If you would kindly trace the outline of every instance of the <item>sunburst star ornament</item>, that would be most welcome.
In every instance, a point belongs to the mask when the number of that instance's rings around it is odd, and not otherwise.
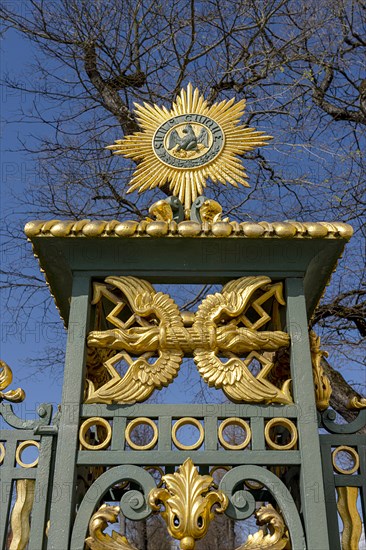
[[[236,187],[240,184],[249,187],[246,173],[238,156],[266,144],[272,137],[252,128],[245,127],[239,123],[245,109],[245,100],[235,102],[234,98],[216,103],[210,106],[201,94],[189,84],[186,90],[182,89],[171,109],[145,103],[141,105],[135,104],[136,117],[142,131],[129,135],[107,147],[115,154],[131,158],[139,163],[130,184],[129,192],[137,190],[141,192],[168,184],[172,194],[178,197],[188,210],[197,197],[202,194],[208,178],[215,183],[230,184]]]

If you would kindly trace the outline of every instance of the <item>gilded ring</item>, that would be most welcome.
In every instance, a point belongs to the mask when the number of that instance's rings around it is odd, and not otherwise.
[[[5,456],[5,447],[3,443],[0,443],[0,463],[1,465],[4,460]]]
[[[99,417],[90,417],[83,422],[80,428],[79,433],[79,439],[84,449],[93,451],[97,450],[101,450],[107,448],[111,440],[112,432],[111,426],[107,420],[103,418]],[[105,439],[100,443],[96,445],[92,445],[86,441],[85,437],[87,432],[92,426],[99,426],[105,429],[106,433]]]
[[[356,472],[359,468],[360,463],[358,454],[356,450],[351,447],[347,446],[339,446],[333,451],[332,456],[332,460],[333,468],[339,473],[343,474],[350,475]],[[352,468],[348,469],[344,469],[339,466],[336,462],[336,458],[339,452],[345,452],[350,455],[353,460],[354,464]]]
[[[201,424],[197,419],[190,417],[183,417],[185,418],[178,419],[175,423],[172,428],[172,439],[174,444],[178,449],[183,450],[194,450],[199,448],[202,444],[204,440],[204,432],[203,428]],[[199,437],[197,441],[191,445],[185,445],[178,441],[176,434],[179,428],[186,425],[192,425],[196,427],[199,431]]]
[[[293,448],[296,444],[298,439],[298,435],[296,427],[292,421],[286,418],[273,418],[268,421],[265,427],[265,438],[268,445],[270,449],[279,450],[289,450]],[[271,428],[275,426],[281,426],[285,428],[290,432],[291,438],[290,442],[284,445],[277,444],[271,439],[270,432]]]
[[[254,480],[245,480],[244,482],[245,486],[251,490],[260,490],[264,488],[264,485],[261,483]]]
[[[219,470],[230,471],[231,467],[230,466],[222,465],[215,465],[217,466],[213,466],[209,471],[209,475],[212,476],[213,476],[214,473]]]
[[[128,444],[132,449],[137,450],[149,450],[153,448],[156,444],[158,439],[158,429],[156,425],[150,418],[144,417],[139,417],[131,421],[127,426],[125,430],[125,437]],[[139,425],[148,425],[152,428],[153,432],[153,436],[150,442],[144,445],[138,445],[132,441],[130,435],[131,431]]]
[[[251,439],[251,430],[248,423],[242,419],[232,417],[234,418],[228,418],[223,421],[220,425],[218,429],[218,437],[221,444],[225,449],[230,450],[241,450],[247,447]],[[246,434],[246,436],[243,442],[239,444],[231,444],[226,441],[223,436],[223,432],[226,427],[231,425],[236,426],[243,428]]]
[[[23,462],[21,459],[21,456],[24,450],[29,447],[33,446],[37,448],[39,450],[40,446],[38,441],[30,440],[25,440],[27,441],[22,441],[18,446],[16,450],[16,456],[15,454],[16,461],[18,465],[24,468],[32,468],[38,465],[39,457],[36,458],[33,462],[28,464]]]

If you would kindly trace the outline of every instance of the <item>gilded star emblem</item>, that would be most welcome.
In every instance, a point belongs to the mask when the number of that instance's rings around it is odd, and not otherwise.
[[[136,117],[142,130],[124,138],[107,147],[115,154],[125,156],[139,162],[130,184],[129,192],[137,190],[141,192],[168,184],[173,195],[177,196],[188,210],[198,196],[202,195],[208,179],[215,183],[230,184],[236,187],[240,184],[249,187],[246,174],[239,156],[260,146],[266,145],[272,137],[240,124],[245,106],[245,100],[235,102],[234,98],[216,103],[210,106],[201,94],[189,84],[187,89],[182,89],[171,109],[145,103],[143,105],[135,104]]]

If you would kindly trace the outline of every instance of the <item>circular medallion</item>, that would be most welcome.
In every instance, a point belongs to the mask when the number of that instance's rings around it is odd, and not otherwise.
[[[220,153],[224,145],[225,140],[222,128],[212,119],[206,116],[197,114],[186,114],[171,118],[165,122],[158,128],[153,137],[153,149],[156,156],[164,163],[175,168],[188,169],[198,168],[207,164],[214,160]]]

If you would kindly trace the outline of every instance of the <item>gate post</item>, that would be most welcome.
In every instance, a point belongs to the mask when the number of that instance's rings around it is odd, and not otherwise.
[[[308,333],[308,328],[303,281],[301,278],[286,278],[287,328],[291,338],[291,359],[290,363],[294,397],[298,410],[297,426],[299,437],[299,445],[301,457],[300,476],[300,491],[308,550],[329,550],[329,544],[326,515],[320,447],[311,360]]]
[[[90,297],[90,277],[82,273],[75,273],[73,280],[65,364],[62,400],[54,475],[54,482],[50,513],[50,524],[48,550],[63,550],[69,548],[70,529],[75,515],[76,473],[76,457],[79,444],[78,433],[79,425],[80,407],[84,390],[84,376],[86,357],[85,341],[89,325]]]

